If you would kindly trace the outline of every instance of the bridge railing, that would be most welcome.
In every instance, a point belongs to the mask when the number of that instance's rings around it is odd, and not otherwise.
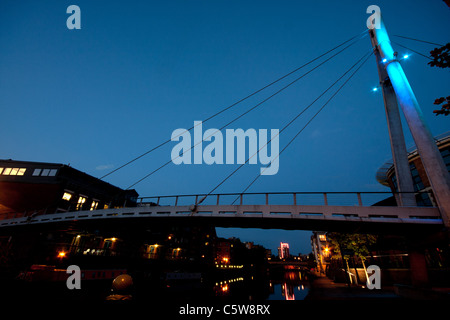
[[[236,193],[202,194],[173,195],[142,197],[138,199],[137,206],[140,207],[163,206],[181,206],[202,205],[306,205],[329,206],[371,206],[375,204],[379,206],[395,206],[395,199],[400,193],[384,192],[270,192],[266,193]],[[40,211],[18,212],[0,212],[0,220],[5,220],[23,217],[30,217],[52,213],[45,210]],[[431,191],[415,192],[417,197],[426,196],[430,199],[433,199]],[[393,197],[389,202],[379,203],[380,201]]]
[[[206,205],[269,205],[273,204],[300,205],[322,205],[329,206],[333,205],[340,206],[371,206],[390,197],[394,197],[390,201],[385,204],[381,203],[378,205],[385,206],[395,206],[395,199],[400,193],[384,192],[379,192],[279,192],[257,193],[234,193],[200,194],[172,195],[143,197],[138,199],[138,206],[171,206]],[[431,200],[433,198],[429,191],[421,192],[427,194]]]

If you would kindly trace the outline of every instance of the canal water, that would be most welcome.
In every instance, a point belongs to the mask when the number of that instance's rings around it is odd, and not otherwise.
[[[309,286],[302,283],[283,283],[281,284],[273,284],[273,292],[269,296],[267,300],[304,300],[309,292]]]
[[[216,279],[213,286],[214,298],[215,301],[225,301],[230,300],[249,301],[282,300],[304,300],[309,291],[310,283],[307,274],[297,269],[291,270],[279,270],[276,272],[269,272],[263,276],[259,275],[239,275],[231,277],[222,277],[220,280]]]
[[[159,276],[151,278],[140,277],[136,275],[133,279],[133,287],[128,293],[137,301],[185,301],[194,302],[205,301],[221,303],[230,301],[251,302],[282,300],[303,300],[308,294],[310,287],[309,275],[298,269],[285,270],[281,268],[264,272],[251,273],[245,272],[222,272],[209,274],[177,272],[171,272],[165,276]],[[52,282],[42,281],[25,281],[16,279],[12,282],[4,285],[4,291],[9,298],[16,297],[25,300],[43,297],[47,299],[85,301],[104,301],[111,293],[112,280],[98,279],[81,281],[81,290],[68,290],[65,281]]]

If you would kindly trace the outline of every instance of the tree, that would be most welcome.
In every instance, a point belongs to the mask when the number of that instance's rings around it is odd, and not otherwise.
[[[445,44],[447,45],[435,49],[429,52],[433,60],[428,63],[431,67],[446,68],[450,67],[450,43]],[[442,97],[435,100],[434,104],[437,105],[444,103],[441,108],[433,111],[436,115],[436,116],[442,114],[446,116],[450,114],[450,96]]]
[[[441,109],[435,110],[433,110],[433,113],[437,114],[435,115],[443,114],[446,116],[450,114],[450,96],[446,97],[447,98],[442,97],[440,98],[435,100],[434,104],[437,105],[441,104],[441,103],[445,102],[441,107]]]
[[[352,234],[336,233],[334,232],[327,235],[331,241],[333,248],[334,258],[340,257],[345,261],[348,274],[350,274],[349,269],[348,261],[351,257],[356,256],[360,259],[363,266],[366,277],[367,280],[368,276],[367,271],[365,264],[366,257],[370,254],[369,247],[375,243],[377,239],[377,237],[373,235],[365,234]],[[351,277],[350,280],[351,283]]]
[[[449,56],[450,48],[450,43],[447,43],[446,45],[439,48],[435,48],[434,50],[430,51],[430,55],[434,59],[428,63],[431,67],[435,67],[446,68],[450,67],[450,54]]]

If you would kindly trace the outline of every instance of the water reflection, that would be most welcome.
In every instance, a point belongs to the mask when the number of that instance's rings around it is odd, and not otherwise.
[[[309,291],[309,287],[308,287],[303,284],[297,285],[285,283],[279,284],[272,284],[273,290],[267,299],[268,300],[304,300],[307,295]]]
[[[283,281],[274,282],[270,281],[270,286],[272,290],[267,300],[303,300],[307,295],[309,291],[309,285],[308,280],[306,275],[300,271],[288,271],[284,273]]]
[[[252,272],[246,272],[242,269],[223,272],[206,273],[196,272],[167,271],[142,274],[132,274],[134,286],[132,295],[134,300],[143,302],[148,301],[203,301],[224,302],[228,301],[255,302],[270,300],[304,300],[309,291],[309,281],[306,274],[299,270],[286,270],[281,267],[258,270]],[[111,279],[97,277],[93,279],[82,279],[82,290],[67,290],[66,281],[28,281],[17,279],[9,288],[17,297],[25,291],[29,298],[36,295],[45,296],[54,299],[81,301],[102,301],[110,295]]]
[[[303,300],[307,295],[309,291],[309,283],[307,277],[299,270],[287,271],[276,274],[271,274],[267,277],[258,277],[254,276],[240,277],[236,277],[222,280],[215,283],[214,290],[215,296],[221,299],[236,298],[248,300]]]
[[[230,292],[229,290],[232,285],[237,283],[238,282],[243,282],[244,280],[243,276],[230,279],[221,281],[216,283],[214,287],[214,290],[216,294],[216,296],[224,295]]]

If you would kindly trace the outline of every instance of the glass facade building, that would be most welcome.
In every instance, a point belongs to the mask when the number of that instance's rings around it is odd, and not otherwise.
[[[413,184],[414,190],[416,193],[416,201],[418,206],[434,206],[436,205],[430,184],[421,160],[416,148],[415,147],[408,149],[408,158]],[[385,163],[378,171],[376,177],[380,184],[390,187],[392,192],[398,192],[397,179],[393,163],[391,159]],[[435,138],[436,143],[446,165],[448,171],[450,172],[450,131],[436,137]]]

